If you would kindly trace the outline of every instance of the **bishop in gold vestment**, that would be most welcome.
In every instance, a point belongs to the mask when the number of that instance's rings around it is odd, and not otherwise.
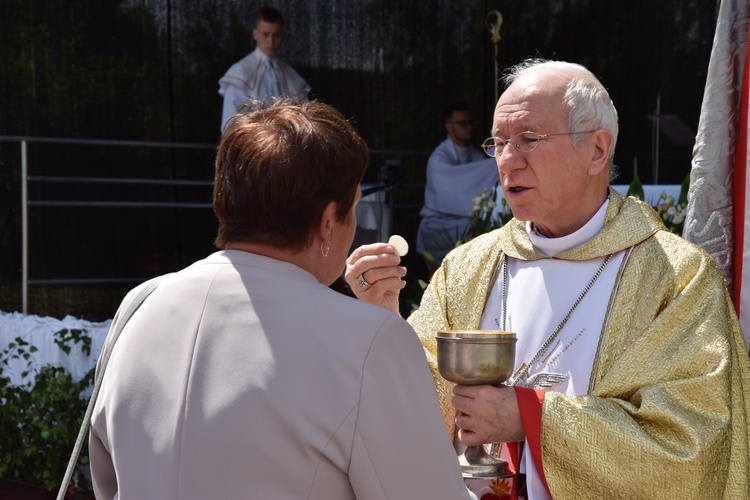
[[[616,108],[604,85],[588,69],[576,63],[531,59],[509,68],[503,79],[507,86],[496,104],[490,136],[483,142],[484,151],[496,160],[504,196],[516,217],[502,228],[462,245],[448,254],[423,295],[420,308],[408,320],[420,336],[432,369],[450,437],[456,425],[460,442],[466,446],[506,441],[509,458],[527,480],[515,482],[512,495],[525,494],[530,500],[594,498],[750,499],[749,435],[750,361],[732,304],[716,262],[704,251],[667,230],[650,205],[624,198],[608,187],[615,173],[614,154],[619,129]],[[436,371],[436,333],[443,330],[497,329],[513,330],[517,338],[512,386],[449,386]],[[392,245],[378,244],[356,249],[348,260],[346,278],[359,298],[393,310],[405,273]]]
[[[539,410],[521,408],[521,412],[541,411],[540,429],[525,429],[529,442],[539,439],[543,474],[553,498],[713,498],[750,499],[748,431],[750,416],[750,362],[734,310],[715,261],[705,252],[668,231],[650,206],[609,190],[609,202],[602,230],[584,244],[555,256],[559,260],[579,261],[625,251],[611,295],[586,394],[574,398],[552,391],[544,393]],[[452,251],[434,276],[423,297],[420,308],[408,320],[420,336],[433,372],[449,434],[453,435],[455,411],[451,405],[452,386],[437,374],[435,333],[441,330],[477,329],[503,257],[530,261],[548,258],[533,247],[523,223],[515,219],[503,228],[482,236]]]

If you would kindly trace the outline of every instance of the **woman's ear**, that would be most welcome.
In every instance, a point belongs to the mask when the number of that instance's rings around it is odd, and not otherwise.
[[[325,206],[322,214],[319,226],[319,235],[322,241],[329,241],[331,233],[335,224],[335,217],[337,205],[335,201],[329,201]]]

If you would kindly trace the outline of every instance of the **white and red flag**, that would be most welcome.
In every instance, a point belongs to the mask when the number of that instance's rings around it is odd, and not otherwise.
[[[683,234],[685,238],[702,247],[718,262],[737,311],[746,343],[750,346],[750,198],[748,169],[750,165],[748,106],[750,99],[750,54],[748,50],[748,19],[750,12],[749,0],[722,0],[720,5],[693,156],[686,218]]]

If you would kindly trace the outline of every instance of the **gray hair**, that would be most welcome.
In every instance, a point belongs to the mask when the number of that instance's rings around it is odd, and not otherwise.
[[[503,78],[506,88],[519,77],[533,73],[554,72],[566,74],[570,78],[563,99],[564,110],[570,131],[577,131],[597,129],[606,129],[613,135],[613,146],[608,159],[608,166],[610,181],[616,177],[616,167],[614,163],[614,153],[618,135],[618,115],[615,107],[606,89],[591,71],[579,64],[561,61],[552,61],[532,57],[508,69]],[[582,139],[583,135],[573,135],[571,139],[575,147]]]

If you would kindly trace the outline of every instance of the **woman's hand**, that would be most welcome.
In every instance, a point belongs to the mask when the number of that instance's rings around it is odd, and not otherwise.
[[[399,294],[406,284],[401,278],[406,275],[406,268],[400,265],[400,258],[392,244],[381,243],[376,243],[357,247],[347,260],[345,279],[357,297],[361,300],[387,309],[399,315]]]
[[[525,434],[522,422],[515,389],[508,386],[497,387],[488,385],[468,386],[456,385],[454,389],[453,406],[459,413],[455,419],[456,426],[460,429],[459,438],[462,443],[468,446],[473,446],[497,442],[516,442],[525,440]]]

